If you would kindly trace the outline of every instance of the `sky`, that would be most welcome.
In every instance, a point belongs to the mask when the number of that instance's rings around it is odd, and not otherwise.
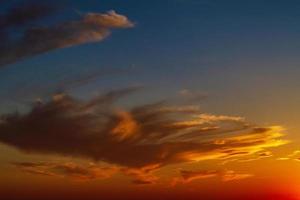
[[[294,0],[283,1],[259,0],[246,1],[196,0],[84,0],[37,1],[31,0],[0,0],[0,194],[2,198],[17,199],[51,199],[55,198],[96,199],[218,199],[300,199],[300,147],[299,102],[300,70],[299,66],[300,3]]]

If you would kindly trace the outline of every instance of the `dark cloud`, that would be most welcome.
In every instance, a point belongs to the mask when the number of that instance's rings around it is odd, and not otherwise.
[[[25,25],[34,23],[34,22],[42,19],[54,13],[58,8],[58,7],[52,4],[35,1],[26,1],[9,9],[6,13],[1,15],[0,18],[0,28],[1,30],[13,27],[17,27]]]
[[[15,6],[7,12],[7,13],[0,17],[0,32],[1,36],[0,55],[0,66],[2,66],[13,63],[22,59],[60,48],[64,48],[87,43],[100,41],[109,36],[112,29],[133,27],[133,23],[125,16],[119,14],[114,11],[110,11],[106,13],[89,13],[82,15],[80,20],[69,21],[50,26],[43,26],[33,23],[36,21],[40,21],[45,17],[51,15],[56,9],[52,6],[38,2]],[[22,28],[21,30],[15,31],[10,30],[11,27]],[[19,35],[16,38],[15,35]]]
[[[104,162],[133,170],[139,170],[140,175],[135,171],[130,173],[141,177],[147,174],[147,178],[141,178],[137,180],[146,180],[153,171],[163,166],[178,163],[213,159],[222,160],[252,155],[256,155],[268,148],[284,145],[287,141],[281,139],[282,135],[282,127],[259,127],[248,124],[242,117],[221,116],[202,113],[198,110],[184,107],[173,107],[164,102],[138,106],[128,109],[121,109],[116,102],[121,98],[137,90],[137,88],[129,88],[121,90],[111,91],[87,101],[79,100],[65,94],[57,94],[48,102],[40,101],[34,105],[30,112],[22,114],[17,113],[1,117],[0,128],[0,141],[29,153],[41,153],[86,158]]]

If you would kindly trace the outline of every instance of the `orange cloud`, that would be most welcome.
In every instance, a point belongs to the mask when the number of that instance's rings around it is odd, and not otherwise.
[[[117,139],[120,140],[128,139],[136,134],[138,130],[138,125],[136,122],[129,113],[125,112],[120,112],[116,114],[119,116],[119,123],[113,128],[111,132],[114,137],[115,135]]]
[[[181,170],[180,172],[182,177],[185,182],[188,182],[198,179],[208,178],[218,176],[219,172],[215,170],[201,171],[195,171]]]
[[[299,158],[296,157],[300,154],[300,150],[296,150],[291,153],[284,157],[277,158],[277,160],[284,161],[294,159],[292,160],[299,161]]]
[[[160,166],[159,164],[155,164],[153,165],[145,166],[141,168],[123,168],[121,171],[125,174],[129,176],[133,177],[132,183],[139,185],[151,184],[155,183],[158,179],[158,177],[154,175],[153,174],[154,171],[160,168]]]
[[[117,168],[113,167],[101,167],[94,164],[82,165],[77,165],[79,164],[68,162],[70,163],[64,163],[60,164],[51,162],[41,162],[37,163],[33,162],[16,162],[12,164],[18,168],[25,172],[33,174],[50,176],[61,177],[69,177],[78,180],[79,180],[102,179],[111,177],[116,171],[117,173]]]
[[[183,170],[178,171],[180,172],[181,177],[172,178],[174,179],[171,181],[171,185],[173,186],[180,183],[183,184],[191,182],[195,180],[211,178],[215,178],[217,177],[221,178],[221,180],[225,182],[230,181],[245,179],[253,176],[252,174],[240,173],[236,173],[235,171],[229,170],[201,170],[197,171]]]
[[[233,171],[225,171],[225,172],[222,176],[222,180],[225,181],[231,181],[244,179],[254,176],[251,174],[247,174],[237,173]]]
[[[193,108],[168,106],[167,102],[162,102],[138,106],[127,109],[120,109],[115,102],[121,98],[137,90],[137,88],[129,88],[121,90],[111,91],[87,101],[78,100],[66,94],[57,94],[48,102],[39,101],[29,113],[5,115],[1,117],[0,130],[0,142],[16,147],[24,152],[51,154],[89,159],[115,165],[121,168],[128,168],[127,172],[135,175],[141,184],[150,178],[153,183],[152,172],[166,165],[207,160],[218,160],[223,162],[229,159],[241,159],[249,155],[255,158],[265,157],[272,154],[268,149],[286,144],[289,141],[283,140],[283,128],[279,126],[259,127],[246,122],[244,118],[237,117],[207,114]],[[158,166],[148,170],[147,166]]]

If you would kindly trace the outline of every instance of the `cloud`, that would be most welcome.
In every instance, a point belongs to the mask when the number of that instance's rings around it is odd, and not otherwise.
[[[14,5],[13,7],[9,8],[5,15],[4,14],[0,15],[0,28],[1,30],[13,27],[18,27],[34,23],[35,22],[53,14],[59,8],[56,6],[52,5],[48,3],[39,2],[35,1],[27,1],[25,4],[25,2],[18,5]]]
[[[294,150],[293,152],[289,154],[284,157],[277,158],[277,160],[284,161],[294,159],[292,160],[299,161],[299,158],[297,158],[300,153],[300,150]]]
[[[270,151],[263,150],[263,151],[258,152],[253,155],[249,155],[247,158],[246,156],[243,158],[238,159],[234,158],[230,160],[226,160],[221,164],[226,164],[230,162],[249,162],[258,160],[268,158],[273,156],[273,153]]]
[[[119,167],[111,165],[102,166],[102,164],[96,164],[91,162],[87,162],[87,164],[78,164],[74,162],[63,162],[65,163],[57,162],[12,162],[11,164],[18,169],[26,173],[35,175],[48,176],[62,178],[70,178],[76,180],[80,180],[84,181],[96,179],[106,179],[112,177],[114,174],[119,173],[123,174],[131,178],[131,182],[136,185],[146,185],[156,183],[158,177],[153,174],[155,170],[159,169],[160,165],[151,165],[140,168],[135,168]]]
[[[126,109],[119,106],[117,102],[122,98],[138,90],[138,88],[134,87],[108,92],[86,101],[76,99],[64,93],[54,95],[52,99],[46,102],[40,101],[35,104],[29,112],[21,114],[17,113],[1,116],[0,133],[0,141],[28,153],[51,154],[89,159],[115,165],[120,167],[142,171],[146,169],[148,174],[166,165],[206,160],[218,160],[237,159],[247,156],[256,156],[270,148],[285,145],[288,141],[282,139],[283,135],[281,126],[260,127],[250,124],[240,117],[207,114],[195,109],[188,109],[170,106],[165,102],[161,102],[131,107]],[[146,168],[150,166],[157,166],[154,168]]]
[[[87,43],[98,42],[109,36],[112,29],[129,28],[135,25],[125,16],[119,14],[112,10],[105,13],[88,13],[81,16],[81,19],[60,23],[50,26],[33,25],[22,27],[25,25],[40,20],[45,17],[52,14],[54,9],[41,3],[35,3],[33,4],[27,4],[12,8],[8,13],[0,18],[1,35],[0,56],[0,66],[2,66],[13,63],[26,58],[60,48],[64,48]],[[18,37],[14,37],[15,33],[10,32],[10,27],[16,27],[21,28],[21,30]]]
[[[218,176],[219,172],[220,171],[215,170],[205,171],[195,171],[181,170],[180,172],[182,177],[185,182],[188,182],[198,179],[208,178]]]
[[[102,179],[111,177],[113,174],[117,172],[117,168],[113,167],[104,167],[98,166],[94,164],[82,165],[77,164],[72,162],[59,164],[60,163],[46,162],[16,162],[11,164],[15,165],[14,166],[23,171],[27,173],[39,175],[59,177],[66,177],[78,180]]]
[[[145,166],[141,168],[124,168],[121,170],[124,174],[129,176],[133,178],[132,183],[138,185],[143,185],[154,184],[159,178],[156,176],[152,174],[161,167],[160,166],[159,164],[155,164],[157,165],[153,165]]]
[[[233,181],[245,179],[253,176],[253,174],[249,174],[237,173],[233,171],[229,170],[228,171],[224,171],[226,172],[222,175],[222,180],[226,182],[229,181]]]
[[[201,179],[214,178],[218,177],[221,178],[222,181],[226,182],[231,181],[235,181],[252,177],[253,176],[252,174],[244,173],[236,173],[235,171],[229,170],[200,170],[196,171],[186,170],[180,170],[179,172],[181,177],[176,177],[171,181],[171,185],[174,186],[179,183],[184,184],[197,180]]]

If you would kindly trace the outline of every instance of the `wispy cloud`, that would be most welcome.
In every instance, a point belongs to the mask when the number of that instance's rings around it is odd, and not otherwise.
[[[14,162],[13,165],[19,169],[27,173],[39,175],[59,177],[66,177],[78,180],[102,179],[111,177],[117,170],[117,168],[115,167],[103,167],[93,164],[80,165],[72,162],[66,163],[43,162]]]
[[[222,180],[226,182],[227,181],[232,181],[245,179],[253,176],[253,174],[243,173],[237,173],[233,171],[229,170],[230,171],[225,171],[225,172],[222,176]]]
[[[223,181],[225,182],[230,181],[235,181],[244,179],[249,178],[253,176],[253,174],[244,173],[240,173],[230,170],[198,170],[194,171],[188,170],[180,170],[179,173],[180,173],[180,177],[176,177],[172,179],[171,185],[174,186],[177,184],[184,184],[197,180],[201,179],[214,178],[219,178]]]
[[[220,172],[216,170],[199,171],[195,171],[181,170],[180,172],[182,177],[185,182],[188,182],[198,179],[208,178],[218,176],[218,175]]]
[[[87,43],[100,41],[109,36],[112,29],[125,28],[133,27],[135,25],[125,16],[119,14],[112,10],[105,13],[91,13],[83,14],[80,19],[56,24],[51,26],[40,26],[42,25],[29,26],[30,23],[40,20],[47,16],[51,15],[55,9],[52,7],[39,3],[36,3],[14,7],[0,18],[1,35],[0,54],[0,66],[2,66],[13,63],[22,59],[60,48],[64,48]],[[12,32],[9,29],[13,27],[22,27],[22,31],[19,33],[20,37],[14,37]]]
[[[153,174],[154,172],[160,168],[160,166],[159,164],[155,164],[153,165],[145,166],[141,168],[124,168],[120,171],[123,173],[133,178],[132,183],[138,185],[144,185],[156,183],[156,182],[159,178]]]
[[[294,150],[293,152],[289,154],[284,157],[280,157],[276,159],[278,160],[284,161],[288,160],[292,160],[299,161],[299,158],[300,150]]]

